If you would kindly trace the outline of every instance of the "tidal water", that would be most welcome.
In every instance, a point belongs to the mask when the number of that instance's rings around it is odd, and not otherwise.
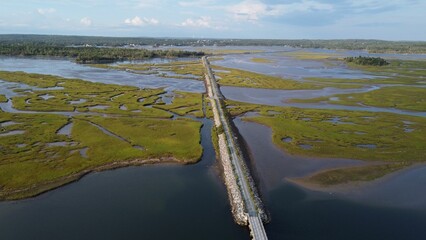
[[[375,181],[365,186],[353,187],[344,191],[328,191],[322,192],[305,189],[288,181],[289,178],[295,178],[305,176],[326,168],[359,165],[363,162],[346,159],[333,159],[292,156],[277,148],[272,142],[270,129],[261,125],[236,119],[234,122],[249,148],[252,161],[251,165],[260,184],[260,189],[267,208],[271,216],[271,222],[265,226],[269,239],[337,239],[369,240],[382,239],[405,239],[422,240],[426,235],[426,193],[424,189],[426,182],[426,166],[412,168],[391,176],[385,181]]]
[[[100,82],[104,83],[135,86],[141,88],[164,88],[167,90],[175,90],[195,92],[203,92],[205,91],[203,82],[190,79],[180,79],[161,77],[154,75],[138,74],[117,70],[95,68],[85,65],[74,63],[64,59],[29,58],[0,57],[0,70],[7,71],[22,71],[30,73],[48,74],[55,75],[67,78],[77,78],[94,82]],[[147,62],[159,62],[155,59]]]
[[[225,188],[217,170],[214,151],[210,139],[211,121],[203,120],[202,136],[203,156],[199,163],[187,166],[167,164],[132,167],[90,174],[76,182],[31,199],[18,201],[0,202],[0,239],[12,240],[29,239],[237,239],[249,239],[248,230],[235,224],[232,218]],[[352,239],[405,239],[422,240],[426,235],[426,166],[414,167],[390,176],[384,180],[341,191],[313,191],[291,183],[287,179],[307,175],[316,171],[335,167],[359,165],[363,162],[347,159],[333,159],[298,157],[287,154],[272,144],[270,128],[253,123],[248,123],[236,118],[235,123],[250,150],[250,162],[272,221],[265,226],[269,239],[325,239],[329,240]],[[69,78],[80,78],[91,81],[129,85],[140,87],[164,87],[169,91],[176,90],[204,92],[203,83],[198,81],[162,78],[120,71],[97,69],[72,63],[66,60],[11,58],[0,58],[0,69],[58,75]],[[288,98],[293,94],[304,97],[333,95],[338,91],[370,91],[372,86],[356,90],[327,89],[293,93],[289,91],[281,95],[261,90],[221,88],[227,98],[274,105],[284,104],[283,97]],[[9,96],[13,96],[13,83],[2,83],[0,91]],[[273,48],[274,54],[278,54],[279,48]],[[328,70],[319,66],[320,71]]]
[[[0,227],[1,239],[9,240],[30,239],[213,239],[249,239],[248,230],[235,224],[232,217],[225,189],[215,167],[215,156],[210,137],[211,121],[205,119],[202,131],[202,144],[204,151],[201,162],[194,165],[185,166],[175,165],[152,165],[137,167],[132,167],[97,173],[92,173],[76,182],[31,199],[0,203]]]
[[[359,106],[351,106],[332,104],[327,102],[309,103],[292,103],[287,100],[294,99],[305,99],[318,97],[331,96],[335,94],[344,94],[368,92],[381,88],[378,86],[367,86],[357,89],[347,89],[327,88],[316,90],[285,90],[265,89],[247,88],[226,86],[222,86],[221,91],[226,98],[229,99],[242,102],[268,105],[275,106],[283,106],[313,109],[326,109],[345,110],[358,111],[381,112],[386,112],[391,113],[426,117],[426,112],[417,112],[392,108],[387,108],[368,106],[360,104]]]

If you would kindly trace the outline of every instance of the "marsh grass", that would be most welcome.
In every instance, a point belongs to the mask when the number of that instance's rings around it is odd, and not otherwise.
[[[172,112],[181,116],[187,115],[191,115],[197,117],[205,117],[202,109],[203,99],[203,95],[199,93],[194,93],[175,91],[173,100],[171,104],[154,105],[153,107],[156,108],[166,110]]]
[[[291,99],[290,102],[309,103],[325,102],[333,104],[356,106],[363,105],[378,107],[382,107],[393,108],[412,111],[426,111],[426,90],[424,87],[426,83],[424,79],[426,75],[426,61],[418,60],[389,60],[390,64],[383,66],[362,66],[349,63],[349,67],[362,70],[378,76],[382,76],[382,78],[368,79],[343,79],[309,78],[308,80],[317,83],[352,84],[380,84],[385,85],[381,88],[373,91],[363,93],[343,94],[339,94],[331,96],[307,99]],[[405,85],[403,86],[394,86],[397,84]],[[330,101],[330,98],[335,99]]]
[[[410,166],[410,164],[405,162],[400,163],[382,164],[369,166],[359,167],[353,167],[340,169],[336,169],[318,173],[305,179],[304,181],[311,182],[325,186],[348,183],[356,181],[371,181],[384,176],[387,174],[400,170],[406,167]]]
[[[0,93],[0,103],[3,102],[7,102],[8,100],[5,95],[1,95]]]
[[[146,161],[165,162],[193,163],[201,159],[202,149],[200,143],[200,122],[188,119],[170,119],[172,115],[163,109],[147,107],[156,104],[161,95],[165,93],[164,89],[141,89],[133,87],[87,82],[79,79],[67,79],[55,76],[17,72],[0,72],[0,78],[6,81],[17,82],[37,87],[41,89],[28,92],[18,89],[19,95],[12,98],[13,106],[20,110],[30,110],[40,112],[36,114],[10,113],[0,111],[0,123],[9,122],[15,123],[0,127],[0,133],[15,131],[25,131],[21,135],[0,136],[0,199],[15,199],[33,196],[77,179],[86,173],[98,169],[105,169],[142,163]],[[181,92],[175,106],[183,116],[188,113],[199,114],[202,104],[202,95]],[[57,131],[72,120],[71,136],[58,134]],[[72,117],[49,113],[55,111],[80,112]],[[69,102],[85,98],[85,102],[74,104]],[[46,100],[39,96],[48,94],[54,97]],[[94,106],[107,106],[105,109],[89,109]],[[80,154],[81,149],[87,149],[85,157]],[[106,134],[100,128],[116,135],[116,137]],[[74,143],[54,146],[51,143]],[[122,104],[126,104],[127,110],[119,109]],[[53,90],[47,88],[61,86],[61,89]]]
[[[342,56],[338,54],[328,53],[309,52],[303,51],[294,51],[290,52],[285,52],[281,54],[284,56],[288,56],[293,57],[297,59],[304,60],[317,60],[336,59],[342,59]]]
[[[161,77],[184,79],[203,80],[204,72],[204,67],[198,59],[193,61],[174,61],[166,63],[152,63],[130,64],[119,64],[115,65],[101,64],[93,64],[89,66],[100,68],[120,70],[131,71],[135,73],[144,74],[152,74],[157,75]],[[176,74],[177,75],[170,75],[166,73],[169,72]]]
[[[245,87],[254,88],[279,89],[315,89],[320,87],[313,84],[305,83],[301,83],[296,81],[268,75],[237,69],[224,67],[213,65],[213,70],[221,70],[215,72],[215,75],[220,77],[220,79],[217,79],[220,85],[233,86]]]
[[[258,112],[259,116],[249,117],[243,117],[244,121],[255,122],[270,127],[273,133],[272,137],[274,144],[291,154],[305,156],[354,159],[380,163],[380,167],[376,165],[370,165],[352,170],[348,169],[340,169],[321,173],[320,177],[312,177],[312,181],[318,181],[324,184],[336,184],[351,181],[358,181],[377,178],[412,164],[426,161],[426,118],[387,113],[354,111],[310,109],[301,109],[295,108],[266,106],[227,101],[228,111],[234,116],[249,112]],[[358,147],[367,144],[374,144],[376,148],[366,148]],[[412,131],[406,132],[406,126],[409,121]],[[310,149],[299,147],[302,145],[311,145]],[[291,138],[292,141],[282,141],[283,138]],[[340,121],[332,121],[338,119]],[[365,174],[365,178],[361,176]]]
[[[260,58],[251,58],[250,60],[251,62],[260,63],[273,63],[276,61],[270,60],[272,59]]]
[[[291,102],[306,103],[310,103],[325,102],[334,104],[354,106],[358,106],[361,104],[369,106],[402,109],[402,110],[419,111],[423,112],[426,111],[426,88],[414,87],[404,87],[401,86],[397,87],[386,87],[376,90],[364,93],[344,94],[339,94],[331,96],[308,99],[292,99]]]

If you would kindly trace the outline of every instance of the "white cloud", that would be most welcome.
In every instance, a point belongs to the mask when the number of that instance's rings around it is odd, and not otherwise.
[[[205,17],[201,17],[197,19],[195,19],[189,18],[185,20],[185,21],[180,24],[180,26],[187,27],[195,27],[210,28],[211,26],[211,18],[209,17],[207,17],[203,16]]]
[[[183,7],[198,7],[207,6],[213,3],[213,1],[211,0],[199,0],[195,1],[182,1],[178,2],[179,5]]]
[[[139,16],[136,16],[132,19],[129,18],[124,20],[124,23],[130,25],[135,26],[152,25],[156,25],[160,22],[157,19],[153,18],[145,18],[145,17],[141,19]]]
[[[296,12],[328,11],[332,11],[334,9],[333,5],[317,2],[318,1],[305,0],[288,4],[273,4],[267,5],[260,1],[256,0],[247,0],[237,4],[229,6],[225,9],[229,12],[237,19],[239,20],[256,21],[265,16],[280,16]]]
[[[421,1],[413,0],[389,0],[385,1],[379,0],[359,0],[355,1],[351,0],[347,0],[346,2],[348,6],[349,6],[354,9],[355,12],[359,12],[384,9],[391,7],[396,7],[400,8],[413,6],[418,4]]]
[[[38,8],[37,11],[37,13],[41,14],[39,15],[44,15],[54,13],[56,12],[56,9],[52,8]]]
[[[217,21],[213,21],[211,18],[211,17],[206,16],[202,16],[202,17],[195,19],[191,18],[187,18],[186,20],[176,26],[184,27],[201,28],[208,28],[218,30],[227,30],[228,28],[222,23]]]
[[[85,17],[81,19],[80,22],[82,25],[87,26],[91,26],[92,24],[92,20],[90,18],[86,17]]]

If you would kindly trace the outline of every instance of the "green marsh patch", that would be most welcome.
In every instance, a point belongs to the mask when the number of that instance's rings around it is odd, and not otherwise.
[[[5,102],[9,101],[8,100],[5,95],[1,95],[0,93],[0,103]]]
[[[260,63],[274,63],[274,61],[270,59],[262,58],[251,58],[250,60],[251,62]]]
[[[404,110],[426,112],[426,88],[414,87],[405,87],[399,86],[397,87],[386,87],[368,92],[351,94],[339,94],[331,96],[308,99],[292,99],[291,102],[304,103],[311,103],[326,102],[332,104],[355,106],[365,105],[370,106],[388,108],[395,108]]]
[[[354,111],[306,109],[266,106],[227,101],[228,111],[234,116],[249,112],[257,112],[258,116],[243,117],[243,121],[252,121],[272,128],[273,143],[290,154],[315,157],[340,158],[362,160],[373,163],[362,167],[340,169],[322,172],[317,176],[312,176],[307,180],[327,185],[358,181],[372,180],[415,163],[420,163],[426,161],[426,118],[387,113]]]
[[[224,67],[213,65],[212,68],[215,73],[217,80],[220,85],[230,86],[245,87],[254,88],[277,89],[316,89],[320,87],[313,84],[305,83],[301,83],[296,81],[268,75],[253,72],[237,69]]]
[[[36,112],[31,114],[0,112],[0,185],[0,199],[17,199],[33,196],[78,179],[88,172],[149,163],[174,162],[185,164],[197,162],[201,158],[202,150],[200,143],[201,122],[185,118],[171,119],[172,114],[155,106],[164,106],[159,100],[166,92],[162,89],[141,89],[134,87],[87,82],[79,79],[67,79],[55,76],[17,72],[0,72],[0,77],[6,81],[17,82],[41,88],[33,91],[15,90],[19,95],[12,98],[13,107],[19,110],[30,110]],[[180,92],[174,106],[178,109],[169,109],[182,115],[191,114],[198,115],[202,105],[202,95]],[[63,133],[64,126],[69,126],[68,130]]]
[[[204,72],[204,68],[201,61],[196,60],[192,61],[174,61],[166,63],[152,63],[130,64],[117,64],[113,65],[103,64],[93,64],[89,66],[100,68],[112,69],[130,71],[140,74],[150,74],[157,75],[160,77],[173,78],[182,79],[203,80]]]

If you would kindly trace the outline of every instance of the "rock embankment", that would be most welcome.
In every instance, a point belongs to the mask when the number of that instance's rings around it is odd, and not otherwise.
[[[225,136],[223,133],[218,136],[218,142],[220,154],[220,158],[223,170],[223,174],[225,185],[226,185],[229,198],[234,219],[238,224],[243,225],[248,225],[248,217],[246,213],[244,202],[238,184],[228,152],[227,145],[225,140]]]
[[[249,225],[249,215],[252,216],[254,211],[264,222],[269,221],[268,216],[265,210],[256,188],[255,183],[246,164],[242,158],[238,157],[234,157],[234,161],[230,154],[230,148],[229,144],[233,144],[234,153],[235,155],[235,150],[239,156],[242,156],[241,151],[234,141],[228,142],[225,132],[216,131],[218,138],[218,147],[221,165],[223,170],[223,176],[225,185],[226,185],[233,215],[236,222],[241,225]],[[221,101],[218,96],[222,96],[216,85],[212,86],[215,83],[214,76],[209,71],[205,76],[205,81],[207,92],[211,105],[216,129],[220,129],[223,131],[224,127],[222,124],[229,124],[227,120],[221,120],[220,110],[226,111],[221,105]],[[252,200],[245,199],[242,190],[243,181],[247,182]],[[236,174],[236,164],[242,171],[242,176]],[[249,210],[246,201],[250,201],[254,204],[255,211],[252,206]],[[210,71],[207,61],[202,63],[204,63],[207,70]],[[225,129],[230,129],[228,125]]]

